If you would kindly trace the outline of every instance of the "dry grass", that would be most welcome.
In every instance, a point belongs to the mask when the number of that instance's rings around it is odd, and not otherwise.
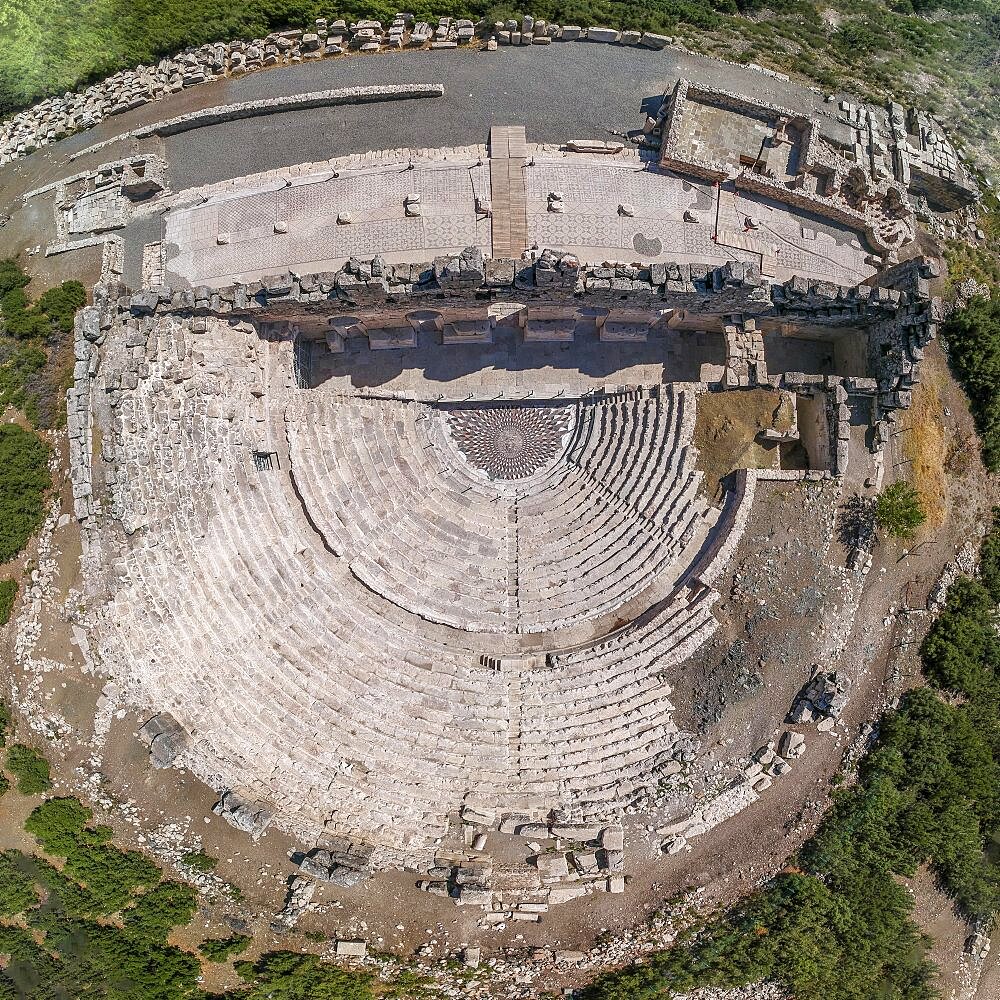
[[[781,431],[789,429],[792,423],[792,410],[788,397],[772,390],[754,389],[707,393],[699,396],[694,441],[699,453],[699,468],[705,473],[704,488],[710,499],[719,500],[722,495],[721,481],[736,468],[773,468],[777,460],[777,449],[764,447],[756,441],[757,433],[769,428]]]
[[[944,522],[947,512],[947,484],[945,470],[947,455],[947,444],[941,395],[941,374],[927,366],[923,372],[924,379],[913,391],[912,405],[903,417],[902,451],[909,465],[912,481],[927,517],[921,531],[936,530]]]

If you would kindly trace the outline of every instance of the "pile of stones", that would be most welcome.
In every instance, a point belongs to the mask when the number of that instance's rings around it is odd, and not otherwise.
[[[440,18],[436,26],[417,21],[412,14],[399,13],[387,27],[375,20],[356,21],[317,19],[312,31],[292,30],[273,33],[257,40],[207,44],[150,66],[141,66],[115,75],[84,90],[44,100],[0,125],[0,164],[28,155],[35,150],[81,130],[93,127],[106,118],[129,111],[198,84],[271,67],[336,55],[348,51],[375,52],[385,48],[421,47],[446,48],[473,41],[478,26],[466,19]]]
[[[498,820],[494,810],[465,804],[460,812],[466,852],[440,850],[426,878],[417,883],[419,888],[433,895],[452,897],[459,905],[484,906],[483,925],[499,925],[508,921],[539,922],[550,907],[593,892],[623,893],[625,888],[624,835],[623,826],[554,821],[550,823],[533,821],[524,816],[506,815]],[[529,854],[525,864],[494,866],[493,858],[483,852],[492,831],[525,839]]]
[[[789,716],[789,721],[794,724],[817,723],[817,728],[823,731],[829,731],[846,706],[849,697],[850,679],[840,671],[822,671],[817,667],[812,677],[797,696]]]
[[[671,37],[650,32],[626,31],[597,26],[588,28],[572,25],[561,26],[525,15],[520,20],[514,19],[495,23],[493,36],[499,45],[547,45],[557,40],[562,41],[586,40],[605,43],[639,46],[655,50],[662,49],[674,42]]]
[[[495,49],[497,44],[544,45],[556,41],[586,40],[661,49],[675,41],[670,37],[649,32],[625,31],[599,27],[561,26],[527,17],[493,24],[491,34],[487,22],[441,16],[435,24],[417,19],[412,13],[400,12],[387,25],[378,20],[316,19],[311,31],[297,29],[275,32],[259,39],[210,43],[149,65],[118,73],[79,92],[48,98],[0,124],[0,165],[25,156],[46,145],[99,124],[103,119],[129,111],[197,84],[268,68],[354,52],[370,53],[390,49],[415,48],[448,49],[471,43],[488,32],[487,49]]]

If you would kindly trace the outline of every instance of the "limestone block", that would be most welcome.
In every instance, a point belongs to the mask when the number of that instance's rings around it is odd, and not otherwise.
[[[614,29],[602,27],[588,27],[586,35],[587,40],[596,42],[609,43],[617,43],[620,37],[620,33]]]
[[[367,332],[370,350],[386,350],[400,348],[414,347],[416,343],[414,329],[409,325],[377,328],[368,327]]]
[[[367,946],[365,941],[361,940],[338,940],[335,945],[335,955],[339,958],[348,958],[362,960],[367,956]]]
[[[642,33],[641,46],[652,49],[663,49],[672,42],[672,38],[664,35],[648,32]]]
[[[600,846],[606,850],[622,851],[624,847],[624,830],[620,827],[608,827],[601,831],[600,838]]]
[[[799,757],[804,753],[805,747],[805,738],[802,734],[791,731],[784,733],[779,744],[779,752],[781,756],[787,759],[795,759]]]
[[[471,343],[492,343],[492,328],[488,318],[481,320],[473,320],[457,321],[444,324],[442,335],[443,343],[447,345]]]
[[[535,865],[543,879],[562,878],[568,875],[569,871],[567,859],[563,853],[549,853],[540,855],[534,858]]]

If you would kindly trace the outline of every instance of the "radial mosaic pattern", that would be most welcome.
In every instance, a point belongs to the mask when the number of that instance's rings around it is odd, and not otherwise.
[[[499,406],[477,409],[459,409],[449,414],[449,424],[452,436],[466,459],[493,479],[515,480],[530,476],[557,456],[563,445],[563,438],[569,428],[569,411],[563,407],[539,406],[530,407],[512,406]]]

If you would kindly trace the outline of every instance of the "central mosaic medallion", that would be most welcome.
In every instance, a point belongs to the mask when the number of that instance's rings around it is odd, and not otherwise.
[[[531,476],[555,458],[562,449],[564,437],[570,426],[570,411],[568,407],[503,405],[480,408],[456,409],[449,413],[448,421],[451,434],[459,449],[469,463],[484,472],[492,479],[516,480]]]

